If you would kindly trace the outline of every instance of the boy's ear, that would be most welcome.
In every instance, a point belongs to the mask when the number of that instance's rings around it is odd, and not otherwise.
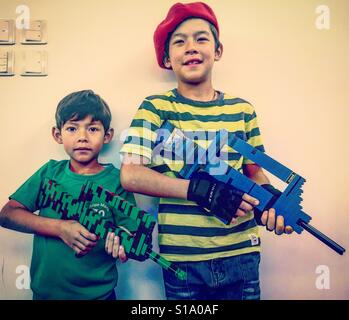
[[[172,68],[171,63],[169,58],[165,58],[164,60],[164,64],[166,68],[171,69]]]
[[[215,56],[214,60],[217,61],[219,61],[221,59],[223,52],[223,47],[221,43],[215,52]]]
[[[63,144],[61,133],[61,132],[57,127],[53,127],[51,133],[52,131],[52,135],[55,141],[59,144]]]
[[[106,144],[110,143],[110,142],[112,139],[114,135],[114,130],[113,128],[109,128],[106,132],[104,136],[104,144]]]

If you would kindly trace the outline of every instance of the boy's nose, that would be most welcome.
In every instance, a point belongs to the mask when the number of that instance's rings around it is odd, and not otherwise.
[[[188,39],[186,46],[186,50],[185,53],[188,54],[194,54],[199,52],[197,51],[195,41]]]
[[[79,130],[78,135],[78,140],[79,142],[84,141],[88,141],[88,139],[87,132],[84,130]]]
[[[190,49],[186,50],[186,52],[185,53],[189,55],[197,54],[199,52],[197,50],[193,48],[194,49]]]

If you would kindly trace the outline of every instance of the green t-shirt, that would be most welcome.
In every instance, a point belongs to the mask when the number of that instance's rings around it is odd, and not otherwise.
[[[36,298],[41,299],[104,299],[111,293],[117,283],[118,277],[115,259],[106,253],[104,247],[105,241],[100,239],[95,248],[82,258],[77,258],[74,251],[58,238],[34,235],[32,260],[31,265],[31,288]],[[72,172],[69,168],[69,160],[60,161],[50,160],[25,182],[10,198],[19,202],[32,212],[39,210],[39,216],[57,219],[63,218],[59,211],[59,206],[48,206],[40,209],[37,201],[44,182],[48,180],[54,181],[65,193],[69,194],[74,201],[79,198],[82,188],[88,182],[98,185],[122,197],[135,205],[134,195],[123,189],[120,183],[120,171],[110,164],[106,165],[104,170],[94,175],[82,175]],[[103,209],[103,219],[111,219],[114,224],[125,228],[132,232],[136,230],[136,222],[118,211],[115,215],[115,210],[109,210],[107,206],[102,203],[95,203],[94,207],[98,206]]]

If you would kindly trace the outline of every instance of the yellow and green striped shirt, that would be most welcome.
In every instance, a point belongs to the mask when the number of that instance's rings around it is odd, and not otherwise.
[[[147,158],[152,161],[151,168],[171,177],[178,177],[178,173],[184,164],[183,160],[172,161],[165,156],[159,161],[158,156],[155,162],[152,156],[155,142],[157,137],[157,131],[166,120],[170,122],[177,128],[182,130],[187,137],[193,137],[200,146],[207,147],[217,131],[224,129],[237,135],[259,150],[264,151],[258,126],[256,114],[252,105],[244,100],[221,93],[216,101],[202,102],[191,100],[180,95],[177,90],[173,89],[164,94],[147,97],[140,106],[130,126],[127,137],[121,151],[123,153],[137,154]],[[200,261],[252,252],[260,250],[260,241],[258,228],[252,212],[242,218],[238,218],[238,223],[233,226],[225,224],[194,203],[186,200],[167,198],[161,198],[159,203],[158,224],[160,252],[171,261]],[[242,172],[242,165],[253,163],[226,145],[220,152],[224,152],[229,165]],[[198,132],[204,133],[198,136]]]

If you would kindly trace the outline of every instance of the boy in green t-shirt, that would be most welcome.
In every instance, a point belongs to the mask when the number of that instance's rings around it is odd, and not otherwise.
[[[57,143],[62,144],[70,159],[61,161],[50,160],[28,179],[9,199],[10,199],[0,212],[0,226],[26,233],[34,233],[33,251],[31,265],[31,287],[34,299],[116,299],[114,290],[118,278],[115,258],[119,257],[122,262],[127,260],[124,248],[119,245],[119,238],[109,232],[105,244],[76,220],[65,220],[70,213],[61,208],[70,208],[80,201],[79,196],[87,182],[100,186],[124,198],[131,203],[135,203],[133,194],[124,190],[120,184],[119,171],[111,164],[102,164],[98,162],[98,157],[103,145],[111,142],[114,131],[110,128],[111,116],[109,108],[103,99],[90,90],[85,90],[67,95],[58,105],[56,112],[56,126],[52,130],[53,137]],[[136,230],[135,222],[121,213],[117,213],[101,201],[91,201],[89,209],[99,213],[98,219],[105,219],[131,233]],[[43,205],[39,199],[43,199],[52,182],[62,190],[61,195],[69,195],[69,204],[63,204],[56,192],[54,206]],[[39,215],[34,214],[39,209]]]

